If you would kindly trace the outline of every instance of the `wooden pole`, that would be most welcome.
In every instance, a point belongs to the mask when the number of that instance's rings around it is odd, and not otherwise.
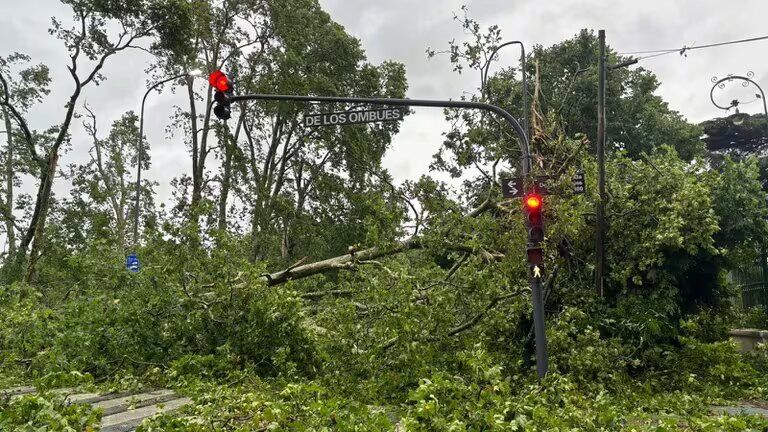
[[[604,293],[603,278],[604,280],[604,246],[605,224],[605,143],[605,103],[606,69],[605,30],[599,30],[599,72],[598,95],[598,119],[597,140],[598,190],[599,194],[597,203],[596,216],[595,269],[595,284],[596,292],[599,297],[603,297]]]

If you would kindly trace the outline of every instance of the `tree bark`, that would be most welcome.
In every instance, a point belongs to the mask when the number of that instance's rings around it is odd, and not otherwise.
[[[233,159],[240,133],[242,129],[245,115],[244,109],[238,120],[238,123],[234,135],[231,135],[227,124],[223,124],[224,146],[225,158],[222,167],[221,192],[220,193],[218,207],[218,229],[223,231],[227,229],[228,218],[227,217],[227,204],[232,182]]]
[[[194,208],[199,200],[201,194],[202,180],[198,178],[198,168],[199,148],[198,129],[197,114],[195,96],[192,78],[187,78],[187,88],[190,107],[190,119],[192,155],[192,178],[193,188],[191,202],[191,207]]]
[[[412,238],[397,243],[391,247],[387,248],[374,247],[312,263],[291,268],[262,276],[269,286],[278,285],[295,279],[299,279],[326,272],[332,270],[353,268],[358,261],[367,261],[404,252],[410,250],[422,248],[422,243],[417,239]]]
[[[24,281],[30,284],[34,284],[37,279],[37,263],[44,245],[44,237],[45,225],[50,205],[51,193],[53,181],[59,158],[58,150],[58,146],[54,146],[49,153],[46,171],[39,188],[38,201],[36,208],[37,220],[34,225],[32,246],[31,249]]]
[[[292,266],[284,270],[269,274],[265,274],[262,278],[269,287],[285,283],[291,280],[299,279],[323,273],[328,271],[342,269],[353,269],[358,262],[374,260],[382,257],[389,256],[415,249],[421,249],[423,245],[420,238],[413,237],[385,248],[374,247],[358,251],[352,250],[347,254],[308,264]],[[487,199],[479,206],[467,214],[466,217],[474,218],[495,207],[495,203],[491,199]],[[466,246],[460,245],[450,245],[448,249],[466,252],[477,252]],[[496,259],[504,256],[497,253],[492,253],[484,251],[479,252],[487,259]]]
[[[8,256],[13,257],[16,252],[16,236],[13,218],[14,196],[14,172],[13,161],[14,155],[12,125],[10,116],[4,106],[3,110],[5,125],[7,142],[7,147],[5,169],[5,179],[6,185],[4,206],[6,207],[6,232],[8,244]]]
[[[263,166],[259,173],[256,163],[256,140],[250,136],[254,129],[245,131],[249,136],[249,142],[251,159],[251,169],[254,182],[257,186],[252,212],[250,257],[251,262],[257,262],[261,253],[260,241],[262,232],[266,231],[267,223],[271,216],[268,211],[273,179],[274,169],[277,164],[275,160],[279,146],[281,142],[283,123],[282,117],[278,114],[275,119],[271,134],[270,145],[264,159]]]
[[[115,236],[122,247],[126,247],[125,234],[126,227],[124,201],[125,191],[123,177],[120,175],[120,186],[114,184],[104,165],[102,144],[98,138],[96,115],[86,104],[85,108],[92,122],[91,126],[84,124],[85,128],[92,137],[94,148],[96,155],[95,162],[98,175],[100,176],[116,222]],[[120,148],[121,157],[124,149]]]
[[[210,150],[207,145],[210,128],[212,100],[212,93],[208,90],[206,101],[206,108],[205,113],[197,157],[196,167],[197,171],[193,176],[193,190],[191,204],[192,209],[195,210],[202,199],[202,193],[205,182],[205,166],[207,157]]]
[[[44,169],[41,173],[41,178],[38,190],[35,208],[28,230],[20,246],[20,251],[26,251],[28,246],[32,243],[24,281],[31,284],[35,283],[37,275],[36,267],[44,242],[44,232],[46,219],[49,211],[52,187],[58,163],[60,146],[65,141],[71,121],[74,115],[75,105],[82,89],[82,85],[79,80],[74,69],[70,69],[75,81],[76,87],[68,103],[66,114],[58,135],[46,158]]]

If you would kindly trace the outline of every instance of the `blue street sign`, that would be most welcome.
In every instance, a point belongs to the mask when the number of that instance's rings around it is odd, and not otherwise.
[[[140,265],[139,260],[136,254],[132,254],[127,256],[126,261],[126,268],[130,271],[134,273],[138,273],[140,268]]]

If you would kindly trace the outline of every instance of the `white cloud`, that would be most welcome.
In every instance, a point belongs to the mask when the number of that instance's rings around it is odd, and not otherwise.
[[[541,1],[476,0],[467,2],[469,13],[484,26],[499,24],[504,40],[522,40],[529,52],[535,44],[547,46],[571,37],[583,28],[606,29],[608,44],[620,52],[650,49],[669,49],[760,35],[767,32],[761,22],[768,18],[768,3],[762,0],[744,0],[733,6],[714,0],[687,0],[683,1],[653,0],[642,1],[557,0]],[[460,25],[452,20],[453,12],[459,13],[460,1],[426,0],[398,0],[383,2],[379,0],[320,0],[326,10],[352,34],[360,38],[371,59],[377,61],[391,58],[405,63],[411,88],[409,96],[415,98],[458,98],[463,91],[470,91],[477,87],[476,76],[458,76],[451,72],[447,59],[436,58],[429,61],[423,53],[426,48],[444,49],[452,38],[461,41],[464,36]],[[699,122],[722,114],[709,102],[710,76],[755,71],[755,80],[768,90],[768,57],[763,55],[768,47],[768,41],[754,43],[689,52],[687,58],[676,54],[642,61],[640,65],[655,72],[662,84],[659,91],[672,107],[692,121]],[[441,143],[439,132],[447,128],[440,115],[420,113],[408,119],[385,161],[388,168],[398,176],[416,177],[425,170],[425,162]],[[519,54],[511,49],[502,56],[499,66],[516,65]],[[761,112],[759,104],[742,107],[749,112]]]
[[[768,17],[768,3],[763,0],[743,0],[731,8],[719,0],[645,1],[551,0],[476,0],[467,2],[471,13],[484,26],[498,23],[506,40],[523,40],[529,50],[536,44],[549,45],[570,37],[583,28],[606,28],[609,45],[620,51],[665,48],[735,39],[767,32],[761,23]],[[450,39],[462,40],[466,35],[452,18],[463,2],[458,0],[320,0],[323,7],[352,34],[360,38],[370,60],[375,63],[390,59],[406,64],[411,98],[455,99],[477,87],[476,76],[455,75],[445,57],[428,60],[425,53],[426,48],[445,49]],[[676,54],[643,61],[640,65],[655,72],[662,83],[660,94],[677,110],[693,121],[701,121],[721,114],[709,102],[710,76],[755,71],[758,82],[768,89],[768,58],[764,54],[768,45],[767,41],[691,52],[685,58]],[[54,91],[48,101],[32,111],[32,124],[39,129],[60,122],[64,103],[72,87],[66,68],[66,53],[62,45],[46,33],[52,16],[68,17],[69,9],[54,0],[27,0],[23,2],[5,2],[0,20],[0,56],[19,50],[51,66],[54,79]],[[104,70],[109,79],[100,86],[89,88],[83,97],[97,110],[101,130],[106,132],[112,122],[127,110],[138,110],[146,82],[145,69],[150,60],[148,54],[137,51],[113,58]],[[407,119],[385,159],[385,164],[399,180],[416,178],[427,170],[431,157],[442,141],[441,133],[446,129],[441,110],[423,108]],[[168,197],[170,178],[190,171],[189,157],[180,138],[167,139],[165,132],[174,104],[184,104],[183,96],[167,92],[151,95],[147,107],[146,132],[152,146],[153,167],[148,177],[160,182],[160,200]],[[62,158],[62,165],[85,158],[89,143],[77,124],[73,130],[74,150]],[[519,54],[512,49],[504,53],[499,66],[516,65]],[[759,103],[743,107],[747,112],[759,112]]]

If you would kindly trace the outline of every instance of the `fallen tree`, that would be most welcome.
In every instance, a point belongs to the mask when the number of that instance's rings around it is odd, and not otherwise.
[[[424,245],[420,237],[412,237],[406,240],[400,241],[388,247],[373,247],[361,250],[351,247],[348,253],[312,263],[304,264],[306,258],[283,270],[261,276],[268,286],[280,285],[291,280],[299,279],[323,273],[329,271],[342,269],[347,270],[352,270],[359,264],[364,264],[383,257],[390,256],[411,250],[424,248]],[[478,249],[463,245],[447,245],[447,249],[469,253],[480,253],[484,259],[491,261],[503,258],[503,254]],[[477,217],[488,211],[497,207],[496,202],[489,198],[479,206],[467,214],[465,217],[472,218]]]

